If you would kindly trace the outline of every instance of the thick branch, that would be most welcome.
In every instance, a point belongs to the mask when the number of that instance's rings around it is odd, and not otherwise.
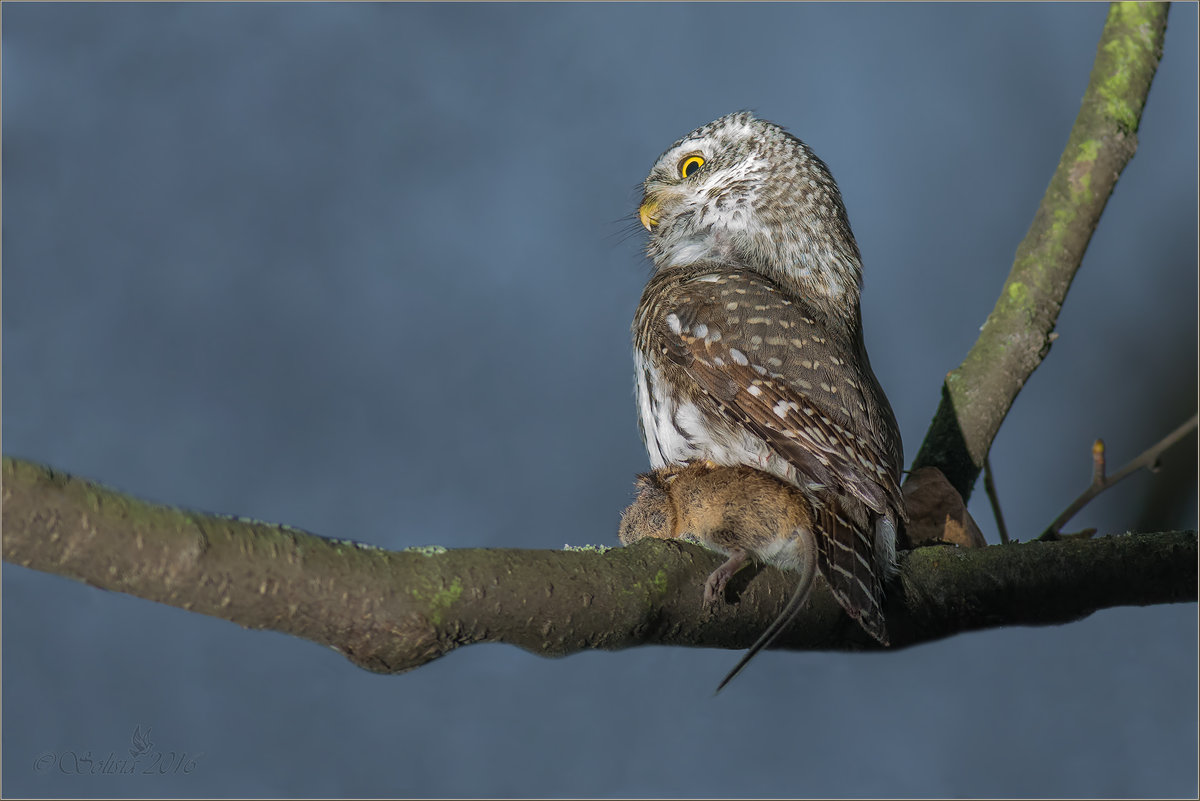
[[[702,586],[722,557],[695,546],[674,541],[646,540],[626,549],[572,551],[411,549],[400,553],[311,535],[292,528],[147,504],[91,483],[28,462],[3,459],[3,560],[253,627],[282,631],[333,647],[359,665],[383,673],[415,668],[463,644],[504,641],[550,657],[590,648],[616,649],[651,643],[733,648],[745,647],[770,623],[792,593],[794,578],[772,568],[737,575],[729,586],[740,601],[709,614],[700,605]],[[965,550],[934,546],[906,554],[886,612],[894,644],[902,647],[981,627],[1067,622],[1108,606],[1195,601],[1197,594],[1195,531],[1119,536],[1079,542],[1032,543]],[[877,647],[845,614],[821,583],[779,647],[816,649],[856,649]]]
[[[995,306],[963,363],[947,375],[938,409],[912,467],[938,466],[966,500],[1002,422],[1021,388],[1049,351],[1059,310],[1118,177],[1136,150],[1136,136],[1143,107],[1161,56],[1169,4],[1115,2],[1110,7],[1087,89],[1063,154],[1026,237],[1018,247],[1014,263]]]

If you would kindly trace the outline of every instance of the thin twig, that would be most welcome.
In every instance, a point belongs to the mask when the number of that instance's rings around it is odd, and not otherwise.
[[[1103,484],[1106,480],[1106,453],[1103,439],[1098,438],[1094,443],[1092,448],[1093,466],[1093,484]]]
[[[1194,414],[1189,420],[1133,460],[1111,477],[1105,476],[1105,456],[1103,440],[1097,440],[1092,449],[1093,463],[1093,480],[1091,485],[1056,518],[1037,540],[1050,541],[1063,538],[1060,532],[1062,527],[1089,502],[1099,494],[1140,469],[1145,469],[1156,472],[1161,454],[1197,428],[1198,416]]]
[[[1001,540],[1004,545],[1010,542],[1000,505],[995,485],[989,457],[985,456],[984,463],[984,480],[985,490],[992,508]]]

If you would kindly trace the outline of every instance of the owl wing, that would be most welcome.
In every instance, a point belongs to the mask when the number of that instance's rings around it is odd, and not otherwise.
[[[810,483],[823,485],[835,494],[854,497],[877,514],[903,513],[893,459],[871,437],[869,410],[875,404],[854,373],[850,354],[826,338],[815,320],[767,284],[743,273],[721,273],[692,279],[660,304],[661,321],[650,344],[687,372],[698,388],[727,414],[758,436]]]
[[[880,606],[881,583],[875,567],[876,550],[870,525],[853,522],[845,503],[859,502],[877,515],[905,516],[892,457],[873,440],[870,411],[878,405],[858,379],[851,352],[830,341],[815,319],[764,281],[746,273],[722,272],[696,276],[658,303],[661,316],[648,344],[684,370],[721,414],[754,434],[797,471],[797,482],[814,490],[818,529],[818,559],[823,574],[841,605],[881,642],[888,642]]]

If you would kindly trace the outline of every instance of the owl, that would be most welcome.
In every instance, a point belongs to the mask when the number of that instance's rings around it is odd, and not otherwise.
[[[903,448],[894,413],[867,360],[860,309],[861,259],[839,191],[826,165],[801,141],[777,125],[741,111],[718,119],[681,138],[659,157],[644,182],[639,217],[649,233],[647,253],[655,268],[639,302],[633,326],[639,427],[653,468],[701,463],[713,466],[748,466],[772,475],[799,489],[812,506],[818,568],[844,610],[881,644],[889,641],[881,606],[884,581],[893,570],[897,537],[907,520],[899,485]]]

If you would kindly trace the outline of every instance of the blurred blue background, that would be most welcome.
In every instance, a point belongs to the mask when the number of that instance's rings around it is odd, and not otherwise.
[[[608,542],[646,459],[635,428],[629,326],[648,269],[632,216],[640,182],[660,151],[692,128],[740,107],[785,125],[815,148],[839,181],[865,261],[864,320],[872,362],[896,410],[911,461],[934,410],[942,376],[962,359],[992,305],[1059,157],[1086,86],[1106,5],[620,5],[3,5],[3,449],[157,502],[264,519],[383,546],[532,547]],[[259,631],[3,565],[3,769],[6,795],[1061,796],[1196,795],[1197,605],[1110,609],[1070,626],[983,631],[891,654],[767,653],[717,699],[711,693],[737,652],[657,647],[546,660],[504,645],[470,647],[404,676],[375,676],[306,641]],[[1089,482],[1091,440],[1105,437],[1114,469],[1174,428],[1197,407],[1197,6],[1176,5],[1133,158],[1113,196],[1059,321],[1060,338],[1013,408],[991,456],[1013,536],[1032,538]],[[1197,526],[1195,438],[1171,452],[1158,476],[1142,473],[1101,497],[1070,525],[1110,532]],[[162,776],[68,775],[38,759],[70,752],[123,758],[135,727],[151,727],[154,750],[197,756],[193,770]],[[991,542],[997,534],[981,488],[970,507]]]

